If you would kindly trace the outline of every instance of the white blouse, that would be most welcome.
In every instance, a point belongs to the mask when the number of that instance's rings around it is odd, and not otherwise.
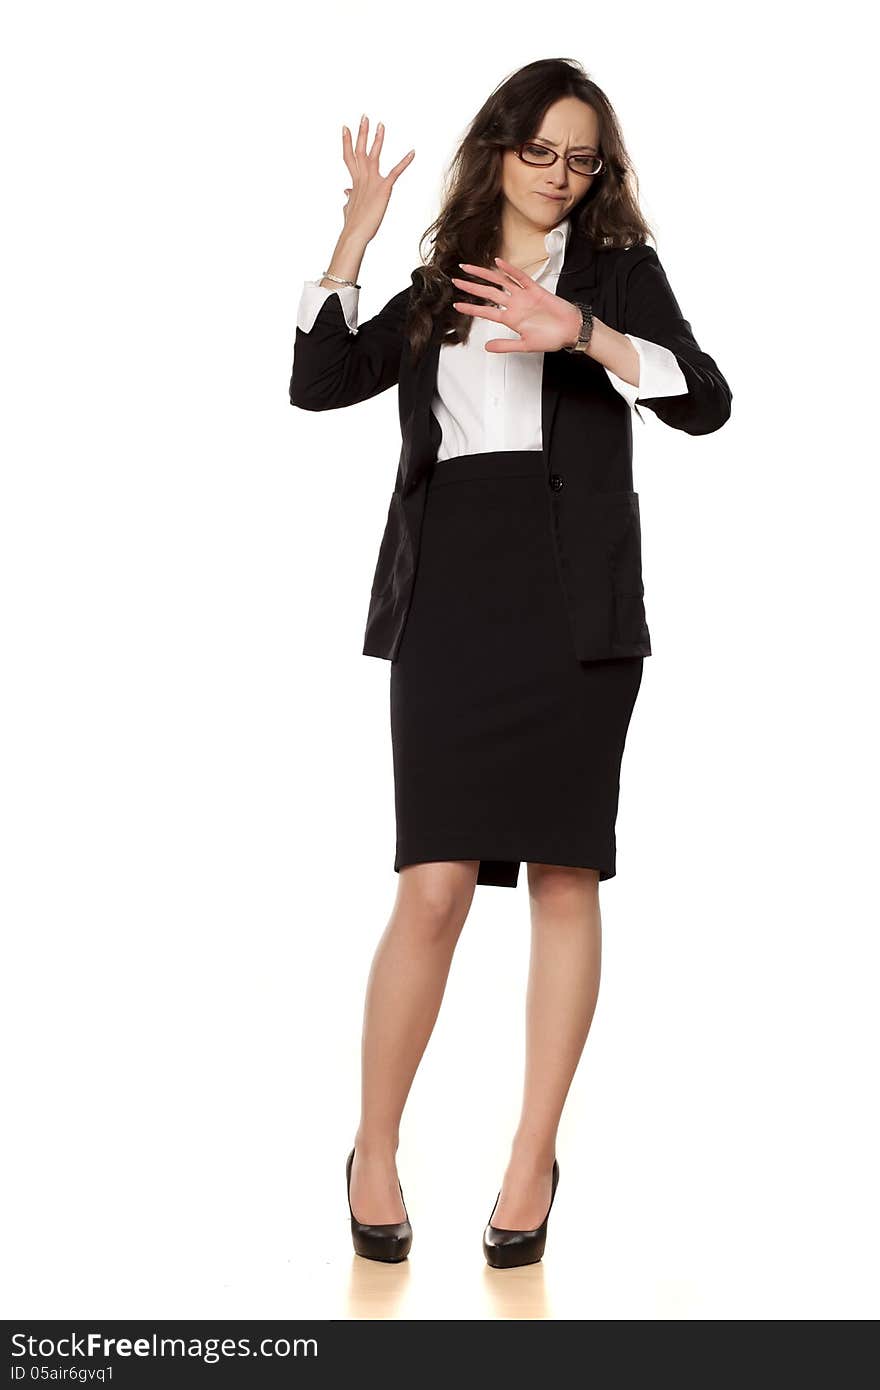
[[[474,317],[467,342],[441,345],[432,411],[442,427],[442,441],[437,454],[438,461],[468,453],[502,450],[540,450],[542,446],[541,394],[544,352],[502,353],[484,351],[484,344],[492,338],[519,337],[508,325]],[[605,368],[609,380],[641,418],[636,399],[687,394],[687,384],[674,354],[668,348],[626,333],[639,355],[639,386],[629,384]],[[338,294],[349,330],[356,334],[359,292],[355,287],[322,288],[319,281],[305,281],[297,314],[297,327],[308,333],[327,295]],[[572,226],[568,217],[545,235],[546,260],[532,278],[554,293]],[[459,278],[470,279],[470,273],[462,270]]]

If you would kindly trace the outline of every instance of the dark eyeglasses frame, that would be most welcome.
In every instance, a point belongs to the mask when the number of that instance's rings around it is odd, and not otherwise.
[[[533,144],[540,145],[540,141],[532,140],[515,147],[514,151],[521,161],[532,167],[548,168],[553,167],[558,159],[562,157],[559,153],[541,145],[545,150],[554,157],[548,162],[533,161],[525,158],[523,151],[526,146]],[[572,168],[571,159],[586,157],[582,153],[580,156],[576,153],[565,156],[566,162],[571,172],[583,177],[594,177],[604,169],[604,160],[599,156],[586,156],[599,159],[599,168],[591,173],[586,173],[582,170]]]

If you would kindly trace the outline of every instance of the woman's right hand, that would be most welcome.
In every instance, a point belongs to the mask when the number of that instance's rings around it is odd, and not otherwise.
[[[343,157],[352,179],[352,187],[344,190],[348,197],[344,208],[345,232],[367,242],[373,238],[381,225],[396,180],[413,159],[415,151],[411,150],[383,177],[378,169],[384,136],[383,123],[378,124],[371,150],[367,152],[368,119],[365,115],[361,120],[355,145],[352,149],[351,135],[347,126],[343,126]]]

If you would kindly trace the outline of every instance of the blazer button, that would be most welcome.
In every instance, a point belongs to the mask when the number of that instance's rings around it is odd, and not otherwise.
[[[551,487],[554,491],[558,491],[562,489],[564,485],[564,480],[561,474],[552,473],[549,478],[549,482]]]

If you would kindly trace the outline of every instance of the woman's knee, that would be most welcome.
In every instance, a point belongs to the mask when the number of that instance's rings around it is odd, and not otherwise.
[[[459,933],[465,922],[475,890],[479,861],[439,861],[405,866],[400,869],[397,900],[398,909],[404,909],[403,918],[409,929],[429,938],[442,938]]]
[[[599,869],[529,862],[527,868],[529,897],[543,905],[551,904],[564,905],[567,901],[582,902],[586,899],[598,899]]]

